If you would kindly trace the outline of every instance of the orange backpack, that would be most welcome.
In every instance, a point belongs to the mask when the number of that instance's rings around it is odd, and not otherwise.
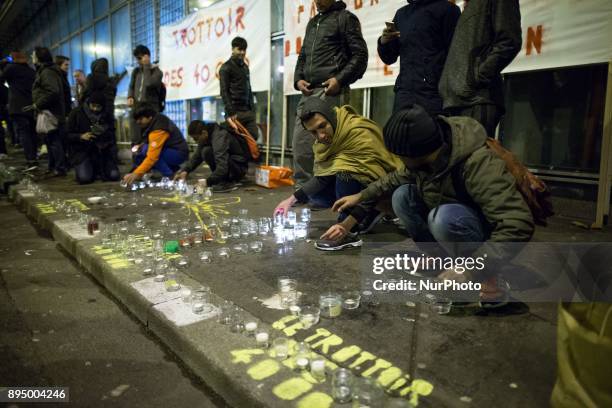
[[[246,128],[236,119],[228,118],[227,122],[231,127],[235,133],[243,137],[246,142],[251,157],[254,161],[258,161],[260,157],[260,153],[258,145],[256,141]]]

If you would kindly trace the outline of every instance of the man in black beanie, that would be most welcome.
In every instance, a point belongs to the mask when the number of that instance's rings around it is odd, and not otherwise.
[[[71,164],[75,169],[76,179],[79,184],[88,184],[93,182],[98,178],[104,181],[118,181],[120,176],[116,158],[117,152],[114,125],[105,111],[107,105],[105,95],[101,92],[95,90],[84,103],[71,111],[67,121],[67,140],[68,158]]]
[[[476,120],[466,117],[431,117],[417,104],[410,108],[397,112],[390,119],[384,129],[384,139],[386,147],[401,158],[406,168],[388,174],[370,185],[358,194],[338,200],[333,208],[339,212],[363,202],[379,199],[387,193],[392,194],[392,203],[394,211],[415,242],[454,242],[480,243],[485,242],[529,242],[534,230],[534,222],[529,208],[515,185],[515,180],[506,168],[505,162],[485,145],[487,136],[483,127]],[[492,277],[487,275],[473,276],[446,271],[439,278],[460,280],[471,279],[486,281]],[[488,260],[503,259],[509,254],[489,252]],[[484,247],[480,247],[471,256],[477,258]]]

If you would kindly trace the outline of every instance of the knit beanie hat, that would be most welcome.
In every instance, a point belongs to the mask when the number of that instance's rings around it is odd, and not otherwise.
[[[442,146],[443,142],[442,133],[436,121],[420,106],[415,104],[408,108],[397,112],[392,116],[384,127],[383,134],[385,145],[389,151],[395,154],[411,158],[415,158],[425,156],[433,152]]]
[[[299,118],[304,126],[304,118],[310,118],[313,113],[318,113],[324,116],[331,125],[335,132],[337,125],[337,116],[335,111],[334,106],[316,96],[311,96],[306,99],[302,107],[302,113]]]

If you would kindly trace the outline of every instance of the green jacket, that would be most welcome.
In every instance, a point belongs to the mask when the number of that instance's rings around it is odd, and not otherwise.
[[[446,167],[434,175],[420,171],[410,171],[404,167],[397,171],[391,173],[371,184],[362,193],[363,201],[375,200],[385,194],[391,193],[402,184],[416,184],[422,198],[429,209],[435,208],[442,204],[458,202],[457,195],[453,187],[451,171],[454,166],[464,161],[462,174],[467,192],[481,209],[484,216],[493,228],[490,242],[522,242],[530,240],[534,230],[534,222],[529,208],[517,188],[513,177],[506,169],[505,162],[485,145],[487,136],[483,127],[475,120],[465,117],[439,117],[450,126],[452,134],[450,158]]]
[[[365,185],[379,179],[388,173],[404,166],[399,157],[389,152],[384,145],[381,128],[373,121],[357,114],[351,106],[347,105],[335,108],[337,116],[337,125],[330,144],[315,142],[313,146],[314,158],[314,175],[318,177],[330,176],[340,173],[349,173],[357,180]]]

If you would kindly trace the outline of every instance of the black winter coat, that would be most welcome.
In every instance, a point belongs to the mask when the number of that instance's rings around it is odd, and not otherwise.
[[[23,108],[32,104],[32,89],[36,73],[27,63],[8,63],[0,73],[0,83],[7,82],[9,87],[8,108],[9,114],[14,115],[19,114],[23,115]]]
[[[510,64],[521,48],[522,40],[520,6],[518,0],[470,0],[458,22],[439,86],[440,93],[444,101],[444,108],[464,108],[482,104],[494,104],[503,109],[504,101],[501,71]]]
[[[400,38],[382,45],[380,37],[378,41],[378,54],[384,63],[390,65],[396,62],[400,57],[400,71],[394,87],[395,95],[394,111],[398,111],[412,104],[416,103],[424,107],[430,114],[435,115],[442,113],[442,99],[438,91],[438,84],[444,65],[456,25],[461,13],[459,7],[446,0],[409,0],[407,5],[399,9],[394,16],[393,20],[400,34]]]
[[[104,94],[106,102],[104,110],[111,124],[114,126],[114,107],[117,90],[117,80],[115,77],[111,78],[109,76],[109,70],[108,61],[105,57],[95,60],[91,63],[91,73],[87,76],[85,86],[81,94],[79,104],[83,104],[86,103],[88,97],[94,92],[100,92]]]
[[[46,63],[40,65],[37,70],[35,79],[32,90],[32,96],[33,102],[39,110],[48,110],[57,118],[59,123],[64,123],[70,110],[71,102],[70,88],[64,72],[54,63]]]
[[[297,91],[297,81],[304,80],[310,83],[312,88],[321,88],[323,82],[333,77],[339,81],[342,87],[347,87],[362,77],[366,70],[368,61],[368,49],[362,34],[360,22],[354,14],[346,10],[346,4],[342,1],[337,1],[327,10],[323,13],[319,13],[308,22],[302,47],[298,58],[294,76],[294,86]]]
[[[235,58],[231,58],[223,64],[220,69],[220,86],[221,94],[225,107],[226,115],[231,116],[240,111],[252,111],[254,106],[253,99],[253,95],[251,89],[249,67],[245,64],[243,60]]]
[[[97,121],[91,119],[86,112],[86,107],[83,105],[72,110],[68,118],[66,126],[68,158],[71,164],[75,166],[81,163],[89,157],[106,160],[115,160],[116,150],[116,139],[113,129],[105,119],[104,115]],[[94,124],[106,129],[105,133],[96,135],[95,140],[89,141],[85,141],[81,140],[81,135],[87,132],[91,132]]]

